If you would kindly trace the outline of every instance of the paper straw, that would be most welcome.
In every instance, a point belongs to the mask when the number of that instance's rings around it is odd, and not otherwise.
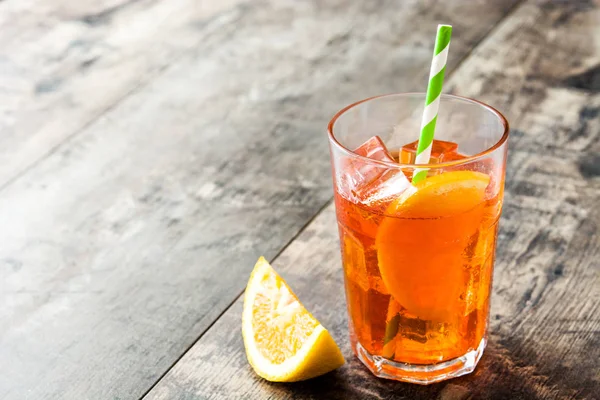
[[[420,136],[417,149],[415,164],[425,164],[429,163],[437,118],[441,93],[444,79],[446,63],[452,31],[451,25],[438,25],[434,52],[430,72],[426,96],[425,107],[422,119]],[[383,357],[393,360],[396,355],[396,338],[399,329],[400,317],[399,313],[400,307],[394,299],[390,299],[388,309],[383,351]],[[416,168],[411,182],[416,183],[426,178],[428,169],[426,168]]]
[[[390,298],[387,315],[392,317],[386,322],[386,329],[384,339],[384,344],[382,352],[382,357],[393,360],[395,355],[396,347],[396,337],[398,333],[400,321],[400,314],[401,307],[394,299]]]
[[[426,95],[425,107],[422,118],[420,136],[417,149],[415,164],[425,164],[429,163],[439,107],[440,97],[444,80],[446,63],[450,42],[452,30],[452,26],[448,25],[438,25],[435,46],[430,72]],[[428,168],[417,168],[413,175],[412,182],[416,183],[423,180],[427,175]]]

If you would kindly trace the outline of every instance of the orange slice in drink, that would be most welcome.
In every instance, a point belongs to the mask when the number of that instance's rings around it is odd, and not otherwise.
[[[344,359],[336,343],[328,332],[304,307],[285,282],[262,256],[256,264],[249,280],[245,294],[242,321],[242,330],[247,357],[252,367],[258,375],[270,381],[283,382],[290,382],[303,380],[318,376],[333,370],[344,364]]]
[[[454,171],[435,175],[416,184],[413,189],[406,190],[388,209],[385,214],[408,218],[437,218],[456,214],[470,210],[484,201],[485,190],[490,181],[490,177],[482,173],[470,171]]]
[[[386,215],[377,232],[376,241],[379,268],[384,283],[394,299],[411,313],[423,319],[441,321],[448,320],[455,310],[464,285],[463,253],[469,242],[477,232],[482,221],[485,192],[490,180],[488,175],[471,171],[452,171],[427,178],[406,191],[387,208]]]

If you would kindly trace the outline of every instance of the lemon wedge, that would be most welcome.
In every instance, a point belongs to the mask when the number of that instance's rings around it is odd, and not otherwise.
[[[275,382],[291,382],[309,379],[329,372],[343,365],[345,361],[337,345],[329,333],[304,307],[282,278],[274,270],[264,258],[260,257],[253,270],[246,288],[242,319],[242,330],[247,359],[257,374],[267,380]]]

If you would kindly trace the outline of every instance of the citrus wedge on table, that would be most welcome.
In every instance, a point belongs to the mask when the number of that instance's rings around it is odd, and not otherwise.
[[[376,241],[378,263],[383,282],[395,300],[412,313],[423,319],[430,320],[444,320],[453,306],[452,301],[460,296],[463,279],[463,268],[458,268],[463,262],[462,253],[473,236],[477,233],[483,218],[486,190],[490,182],[490,177],[482,173],[471,171],[452,171],[429,177],[406,190],[388,208],[377,232]]]
[[[304,307],[285,282],[274,270],[264,258],[260,257],[253,270],[246,288],[242,320],[242,330],[247,357],[252,367],[258,375],[270,381],[279,382],[291,382],[309,379],[329,372],[343,365],[345,361],[337,345],[329,333]]]

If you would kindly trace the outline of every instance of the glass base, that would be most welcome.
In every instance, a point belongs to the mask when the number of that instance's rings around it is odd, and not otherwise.
[[[436,364],[423,365],[419,364],[412,364],[397,362],[375,355],[368,353],[357,341],[355,346],[354,351],[357,356],[366,367],[377,377],[407,382],[425,385],[464,375],[472,372],[480,359],[486,346],[486,338],[483,338],[477,348],[457,358]]]

